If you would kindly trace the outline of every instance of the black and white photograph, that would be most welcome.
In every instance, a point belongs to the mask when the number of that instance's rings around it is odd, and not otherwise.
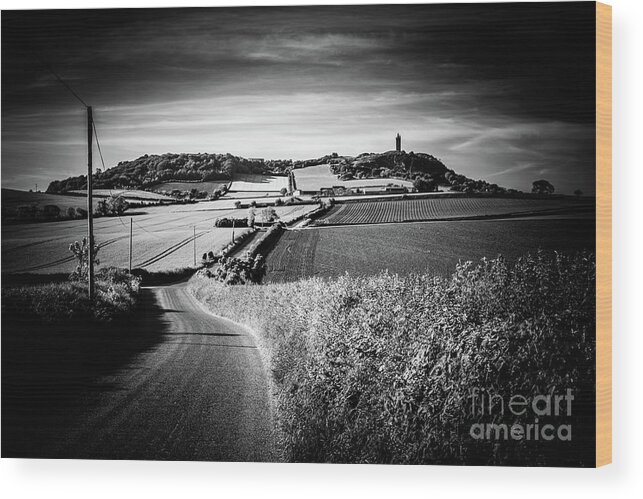
[[[2,458],[299,463],[570,467],[596,467],[597,3],[569,2],[31,10],[2,10],[1,117]]]

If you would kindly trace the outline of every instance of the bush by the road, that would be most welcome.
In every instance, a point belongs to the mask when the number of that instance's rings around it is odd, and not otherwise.
[[[283,435],[286,459],[298,462],[319,462],[592,465],[593,411],[592,405],[594,386],[595,263],[594,254],[547,254],[539,252],[510,264],[503,259],[460,264],[450,279],[417,274],[405,277],[383,273],[374,277],[343,277],[332,280],[313,279],[284,284],[227,287],[211,279],[195,278],[191,283],[191,292],[215,313],[252,327],[273,378],[279,427]],[[481,416],[471,413],[470,389],[478,387],[509,399],[512,395],[559,394],[570,388],[576,396],[574,415],[561,421],[574,425],[574,443],[555,441],[477,441],[469,435],[472,423],[533,423],[533,413],[522,416]],[[587,453],[583,456],[577,450],[587,444]],[[557,421],[542,417],[541,424]]]
[[[58,323],[70,321],[88,321],[107,322],[129,316],[136,308],[140,279],[127,273],[125,270],[112,267],[107,267],[96,272],[94,305],[89,302],[86,282],[82,281],[59,282],[2,289],[2,313],[7,316],[41,320],[46,323]]]

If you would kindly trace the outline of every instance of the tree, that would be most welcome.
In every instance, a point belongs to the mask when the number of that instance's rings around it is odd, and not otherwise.
[[[247,255],[242,258],[228,257],[230,258],[223,258],[213,274],[208,275],[227,285],[236,285],[248,283],[260,283],[266,272],[265,266],[265,262],[262,256],[259,254],[254,257]]]
[[[80,242],[76,241],[69,246],[69,250],[73,253],[77,261],[77,265],[76,268],[69,277],[72,280],[88,280],[89,258],[89,253],[88,255],[89,245],[86,237]],[[97,257],[99,247],[94,241],[94,247],[93,251],[94,257],[94,263],[96,266],[100,263]]]
[[[279,217],[276,212],[275,208],[270,206],[265,208],[261,211],[262,218],[264,223],[271,223],[279,219]]]
[[[247,223],[248,227],[254,227],[256,215],[256,211],[255,208],[251,207],[248,210],[247,219]]]
[[[115,215],[121,216],[129,207],[129,205],[125,199],[120,195],[112,196],[109,201],[109,208],[111,213]]]
[[[532,193],[539,194],[545,194],[549,195],[554,193],[554,186],[549,182],[543,179],[532,182]]]
[[[288,190],[284,187],[280,190],[281,195],[284,196],[287,194]]]
[[[96,213],[101,216],[106,216],[111,213],[110,212],[110,208],[106,199],[100,199],[97,204]]]
[[[434,192],[436,189],[436,185],[434,181],[430,180],[420,177],[419,177],[414,180],[413,184],[415,188],[419,192]]]

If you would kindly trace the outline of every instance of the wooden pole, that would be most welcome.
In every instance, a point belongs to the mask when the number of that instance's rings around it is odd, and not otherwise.
[[[232,237],[231,242],[234,243],[234,239],[235,239],[234,235],[235,231],[235,220],[233,217],[232,224]]]
[[[194,262],[194,266],[196,266],[196,229],[194,225],[193,228],[193,252]]]
[[[131,275],[132,271],[132,250],[133,230],[133,220],[134,219],[130,218],[130,230],[129,251],[129,272]]]
[[[93,225],[93,210],[92,187],[92,146],[93,126],[92,107],[88,105],[87,110],[88,157],[87,188],[87,201],[88,223],[88,295],[91,303],[94,297],[94,248]]]

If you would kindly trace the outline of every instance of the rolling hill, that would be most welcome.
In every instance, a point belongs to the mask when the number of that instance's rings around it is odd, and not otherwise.
[[[293,170],[316,165],[329,164],[336,175],[352,177],[385,176],[393,175],[410,179],[418,175],[429,175],[435,180],[444,182],[444,176],[449,170],[442,162],[429,154],[390,151],[382,153],[365,153],[355,157],[349,156],[340,156],[335,153],[318,158],[303,161],[287,159],[281,160],[248,159],[229,154],[191,153],[152,155],[146,155],[130,161],[126,161],[103,171],[98,170],[94,176],[94,189],[135,189],[156,190],[157,186],[173,182],[193,182],[226,183],[244,176],[260,175],[271,176],[286,176]],[[57,194],[86,188],[86,175],[81,175],[51,182],[47,190],[48,194]]]

